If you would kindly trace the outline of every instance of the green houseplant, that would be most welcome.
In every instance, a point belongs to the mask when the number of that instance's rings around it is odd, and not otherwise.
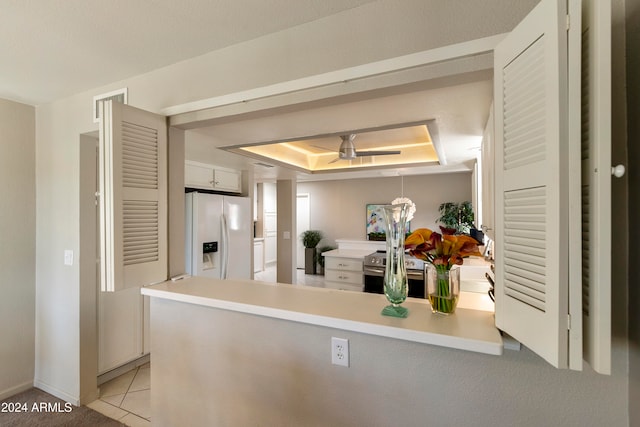
[[[336,249],[336,247],[328,245],[321,247],[317,249],[316,258],[316,262],[318,266],[318,268],[317,273],[322,275],[323,273],[324,275],[325,257],[321,255],[325,252],[330,251]]]
[[[306,230],[300,235],[304,248],[305,246],[305,274],[316,274],[316,264],[317,252],[316,248],[324,236],[322,232],[318,230]]]
[[[316,248],[319,243],[322,239],[324,237],[322,232],[318,230],[306,230],[301,235],[302,242],[305,248]]]
[[[458,203],[454,202],[447,202],[440,204],[439,209],[440,216],[436,221],[442,224],[444,227],[456,230],[456,233],[461,234],[468,234],[474,226],[474,214],[472,204],[468,201]]]

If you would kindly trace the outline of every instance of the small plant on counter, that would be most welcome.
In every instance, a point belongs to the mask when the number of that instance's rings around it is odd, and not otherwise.
[[[384,241],[386,240],[386,236],[385,232],[372,232],[367,235],[367,239],[370,241]]]

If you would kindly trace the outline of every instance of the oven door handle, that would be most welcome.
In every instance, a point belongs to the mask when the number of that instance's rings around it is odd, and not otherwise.
[[[366,266],[368,267],[365,267],[363,272],[366,277],[366,275],[379,276],[384,276],[385,272],[385,268],[379,269],[381,268],[372,267]]]
[[[410,278],[414,279],[423,280],[424,276],[424,272],[421,270],[410,270],[408,271],[407,272],[407,277]]]
[[[384,276],[385,272],[385,268],[381,268],[371,267],[367,266],[363,271],[364,275],[379,276]],[[422,280],[424,278],[424,274],[422,270],[407,270],[407,278]]]

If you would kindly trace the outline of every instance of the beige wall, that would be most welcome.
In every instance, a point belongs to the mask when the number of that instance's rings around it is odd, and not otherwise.
[[[555,369],[528,350],[506,352],[501,356],[492,356],[253,315],[152,298],[152,410],[154,426],[178,426],[188,419],[190,426],[406,426],[543,427],[627,426],[627,406],[619,377],[605,377],[591,371],[577,372]],[[331,365],[331,336],[349,339],[350,368]]]
[[[277,260],[277,282],[282,283],[295,283],[296,271],[296,238],[297,234],[296,227],[296,182],[292,180],[278,180],[276,184],[277,224],[277,236],[276,240]]]
[[[424,227],[437,230],[438,206],[444,202],[452,202],[471,201],[471,173],[452,173],[448,174],[423,175],[400,177],[387,177],[334,181],[298,182],[298,193],[310,193],[310,228],[324,231],[325,237],[321,244],[335,245],[335,239],[365,239],[366,204],[386,204],[403,195],[402,190],[404,186],[404,196],[410,198],[416,205],[416,212],[411,224],[411,230]]]
[[[35,221],[36,216],[35,203],[35,109],[30,106],[0,99],[0,316],[0,400],[33,385],[34,372],[35,290]]]

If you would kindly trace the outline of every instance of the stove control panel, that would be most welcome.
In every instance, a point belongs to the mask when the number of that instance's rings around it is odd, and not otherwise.
[[[374,255],[370,255],[365,257],[365,265],[370,266],[381,266],[381,267],[385,266],[385,263],[386,259],[384,256]]]
[[[418,270],[422,270],[424,267],[424,262],[421,260],[413,258],[412,258],[407,259],[406,257],[405,261],[405,265],[407,269]]]
[[[375,267],[386,267],[386,254],[375,253],[365,257],[364,262],[364,266]],[[405,255],[405,267],[410,270],[424,270],[424,262],[423,260]]]

